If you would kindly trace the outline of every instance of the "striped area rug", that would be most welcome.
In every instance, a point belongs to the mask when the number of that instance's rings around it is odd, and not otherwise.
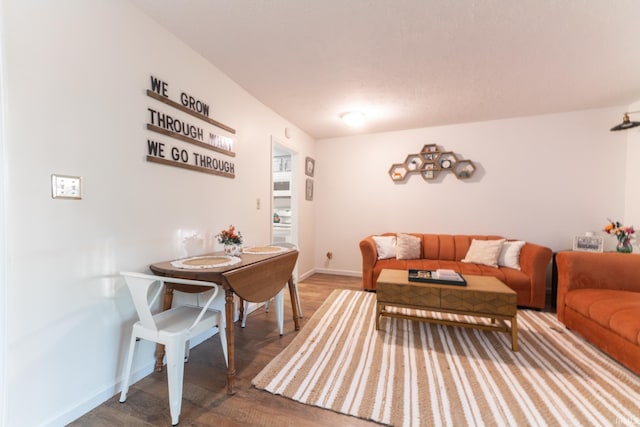
[[[256,387],[304,403],[393,426],[528,425],[588,426],[607,425],[640,425],[640,378],[603,354],[559,323],[553,314],[520,309],[518,316],[520,352],[511,352],[510,335],[506,333],[436,325],[399,319],[382,318],[380,331],[375,331],[375,294],[362,291],[335,290],[307,323],[290,345],[252,380]]]

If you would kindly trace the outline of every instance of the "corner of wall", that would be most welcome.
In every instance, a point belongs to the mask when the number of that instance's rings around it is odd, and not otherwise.
[[[6,370],[6,355],[7,341],[6,324],[7,284],[6,273],[7,259],[6,255],[7,227],[6,219],[7,211],[6,206],[7,182],[6,171],[8,170],[5,149],[5,134],[6,130],[5,121],[5,97],[4,66],[5,62],[4,57],[4,43],[0,42],[0,305],[0,415],[0,426],[7,426],[7,399]],[[0,19],[0,41],[4,40],[4,21]],[[4,1],[0,0],[0,16],[4,16]]]
[[[640,180],[640,126],[626,131],[627,132],[626,139],[625,190],[625,199],[624,224],[633,225],[640,229],[640,192],[637,185]],[[640,99],[627,107],[627,111],[639,111],[632,120],[640,120]],[[640,252],[640,236],[636,236],[634,252]]]

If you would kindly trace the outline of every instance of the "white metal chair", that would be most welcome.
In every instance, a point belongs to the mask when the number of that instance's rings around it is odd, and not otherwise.
[[[280,292],[278,292],[274,298],[276,309],[276,317],[280,336],[284,335],[283,334],[284,312],[284,287]],[[246,322],[248,314],[249,301],[244,300],[244,308],[241,326],[243,329],[246,325]],[[264,301],[265,311],[269,312],[270,305],[270,301]]]
[[[165,346],[167,357],[167,371],[170,412],[173,426],[178,424],[181,409],[185,354],[190,339],[218,325],[219,333],[226,364],[228,360],[224,313],[219,310],[212,310],[211,305],[221,293],[218,285],[214,283],[199,281],[157,276],[139,273],[122,272],[133,299],[136,310],[140,320],[133,325],[132,332],[123,381],[120,402],[126,402],[129,385],[134,352],[137,339],[141,338],[161,344]],[[185,306],[180,306],[155,314],[151,314],[151,308],[161,295],[165,281],[173,283],[211,287],[213,292],[203,307]],[[149,288],[156,282],[160,284],[150,302],[148,298]]]
[[[282,290],[273,298],[276,306],[276,317],[280,335],[283,336],[284,310],[284,288],[287,284],[286,282]],[[294,276],[292,280],[298,296],[297,307],[298,315],[301,319],[303,317],[301,307],[296,278]],[[244,301],[244,306],[243,315],[241,323],[241,327],[244,328],[247,320],[249,303],[248,301]],[[278,246],[296,250],[297,246],[294,244],[286,242],[280,242],[276,243],[272,243],[271,246]],[[264,301],[265,312],[269,312],[270,308],[270,301]]]

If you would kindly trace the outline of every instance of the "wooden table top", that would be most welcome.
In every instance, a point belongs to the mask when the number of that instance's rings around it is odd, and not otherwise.
[[[382,269],[377,281],[378,286],[382,283],[386,284],[407,285],[429,288],[437,288],[451,290],[458,290],[462,292],[469,291],[487,292],[505,294],[516,294],[516,292],[494,276],[462,275],[467,282],[467,286],[462,286],[421,282],[408,281],[408,270],[402,270]]]
[[[283,252],[275,254],[256,254],[244,253],[240,256],[241,262],[221,267],[191,269],[177,267],[172,264],[173,260],[150,264],[150,269],[155,273],[163,276],[206,281],[218,283],[227,289],[230,289],[246,301],[257,302],[266,301],[284,287],[291,274],[298,256],[298,251],[294,249],[289,249]],[[223,256],[224,252],[209,253],[201,256]]]
[[[225,272],[264,261],[276,257],[284,255],[295,250],[291,249],[276,254],[270,253],[243,253],[239,258],[242,260],[236,264],[220,267],[189,269],[185,268],[175,267],[172,263],[176,259],[151,264],[150,268],[155,272],[167,273],[171,273],[170,276],[188,279],[194,279],[194,277],[213,276],[221,275]],[[191,257],[184,258],[184,260],[194,258],[208,257],[209,256],[216,257],[227,256],[223,251],[219,251]]]

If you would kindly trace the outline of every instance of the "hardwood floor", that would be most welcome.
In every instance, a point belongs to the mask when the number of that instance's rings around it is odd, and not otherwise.
[[[180,419],[180,426],[298,426],[373,426],[378,424],[295,402],[289,399],[256,389],[251,384],[251,380],[278,354],[296,337],[288,297],[285,300],[285,314],[284,337],[278,335],[274,309],[267,313],[261,308],[252,313],[247,320],[247,327],[243,329],[236,322],[236,393],[233,397],[226,394],[226,369],[217,335],[191,350],[189,361],[185,367],[182,409]],[[126,403],[120,403],[118,394],[74,422],[69,426],[145,426],[172,425],[169,413],[166,373],[152,373],[131,387]],[[298,285],[304,318],[300,320],[303,329],[308,320],[334,289],[346,289],[361,290],[361,278],[321,274],[315,274]]]

